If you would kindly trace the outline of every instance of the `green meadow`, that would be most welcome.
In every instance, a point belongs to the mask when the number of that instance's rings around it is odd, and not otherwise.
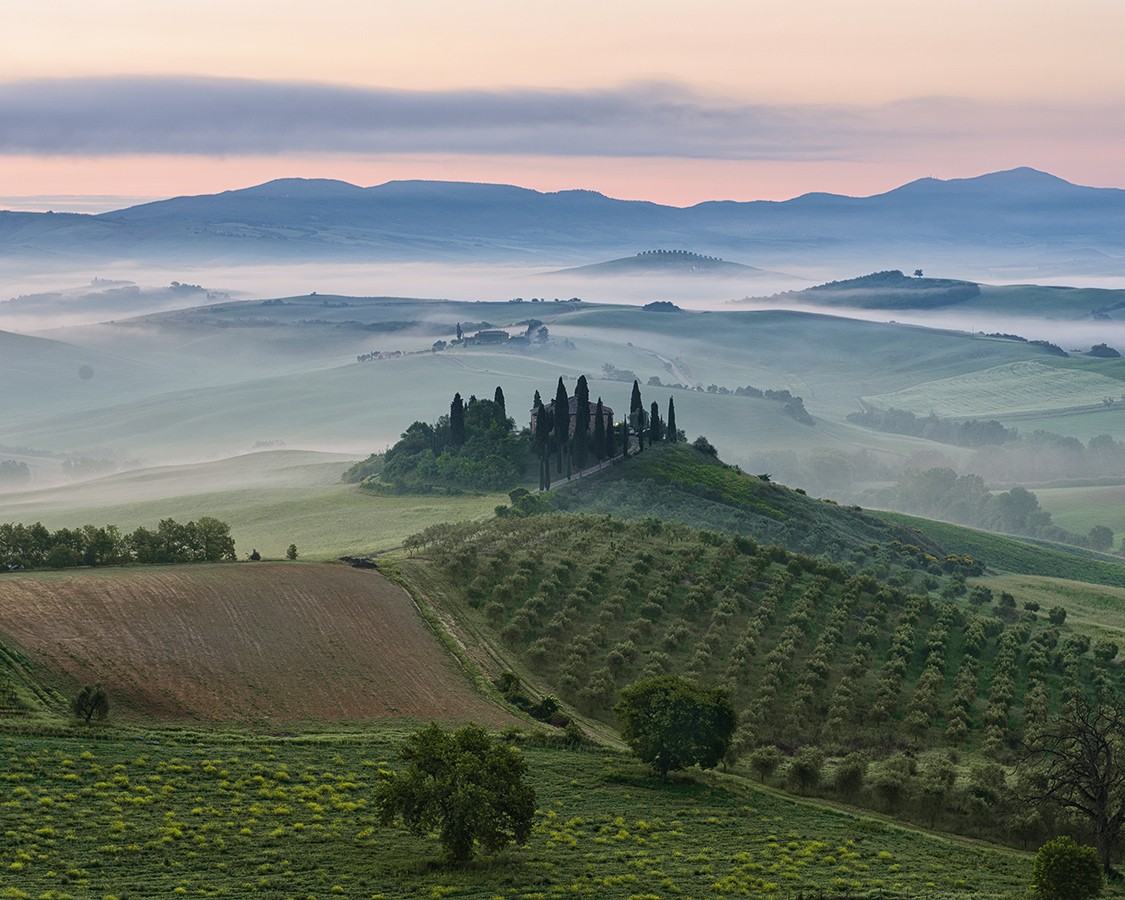
[[[370,800],[379,771],[395,768],[403,730],[385,729],[289,738],[232,733],[116,729],[40,735],[0,734],[5,840],[0,852],[0,897],[115,897],[125,900],[161,895],[213,897],[320,897],[609,898],[795,896],[800,892],[853,897],[1017,897],[1027,881],[1028,855],[922,832],[819,803],[804,802],[723,774],[656,780],[617,752],[528,746],[524,749],[539,802],[529,846],[460,869],[443,867],[438,842],[381,826]]]

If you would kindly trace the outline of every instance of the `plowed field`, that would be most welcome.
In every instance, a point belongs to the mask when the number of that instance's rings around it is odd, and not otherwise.
[[[69,692],[76,683],[103,682],[115,712],[131,718],[154,718],[170,721],[252,721],[261,724],[402,717],[501,724],[509,721],[503,711],[475,692],[470,681],[421,618],[407,592],[375,573],[332,564],[245,563],[0,575],[0,637],[13,642],[42,667],[41,678]]]

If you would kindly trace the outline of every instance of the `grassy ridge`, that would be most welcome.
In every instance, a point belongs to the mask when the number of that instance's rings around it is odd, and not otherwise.
[[[1125,587],[1125,562],[1117,562],[1101,554],[1080,548],[994,534],[965,527],[892,512],[879,511],[872,514],[885,521],[903,526],[939,542],[952,553],[971,555],[991,568],[1004,572],[1052,577],[1096,584]]]
[[[560,510],[614,515],[629,518],[653,517],[728,534],[748,534],[763,543],[775,543],[795,551],[825,555],[832,559],[860,562],[880,545],[895,540],[922,546],[936,556],[944,553],[936,543],[895,524],[890,524],[861,510],[807,497],[804,493],[745,473],[687,444],[658,444],[600,473],[577,482],[559,485],[550,495],[551,505]]]

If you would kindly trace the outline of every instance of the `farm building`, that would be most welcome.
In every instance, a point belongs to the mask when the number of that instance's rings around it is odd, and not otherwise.
[[[569,436],[573,436],[576,425],[578,402],[576,396],[570,396],[568,400],[569,406]],[[603,404],[602,410],[604,423],[607,429],[613,427],[613,411],[611,407]],[[592,431],[596,413],[596,403],[589,401],[589,418]],[[550,419],[553,420],[554,412],[554,399],[544,406]],[[537,409],[531,409],[531,431],[535,432],[537,417]]]

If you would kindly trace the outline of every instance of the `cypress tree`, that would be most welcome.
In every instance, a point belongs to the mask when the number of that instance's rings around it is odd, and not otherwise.
[[[604,454],[605,458],[613,459],[617,454],[615,444],[616,434],[616,426],[611,420],[605,430]]]
[[[624,420],[621,424],[622,458],[627,458],[629,455],[629,442],[628,425]]]
[[[599,462],[605,458],[606,454],[605,446],[606,440],[606,434],[602,399],[599,397],[596,404],[593,443],[594,453],[595,457]]]
[[[576,404],[575,427],[572,445],[575,463],[579,471],[585,468],[588,452],[590,429],[589,390],[585,375],[581,375],[577,381],[575,393]]]
[[[455,447],[459,447],[465,443],[465,429],[464,406],[461,396],[458,391],[453,399],[450,410],[450,443]]]
[[[643,410],[643,403],[641,397],[638,380],[634,380],[630,403],[630,416],[637,412]]]
[[[494,398],[494,402],[496,406],[496,422],[503,430],[508,431],[508,425],[504,395],[501,386],[498,385],[495,390]]]
[[[678,440],[678,435],[675,416],[674,399],[670,396],[668,407],[667,427],[666,440],[673,443]]]
[[[662,435],[661,422],[659,412],[658,403],[654,400],[651,405],[649,435],[651,445],[661,440]]]
[[[564,451],[570,434],[569,399],[563,380],[560,375],[557,386],[556,396],[554,402],[554,420],[555,443],[557,450],[557,472],[562,475],[563,459]]]

